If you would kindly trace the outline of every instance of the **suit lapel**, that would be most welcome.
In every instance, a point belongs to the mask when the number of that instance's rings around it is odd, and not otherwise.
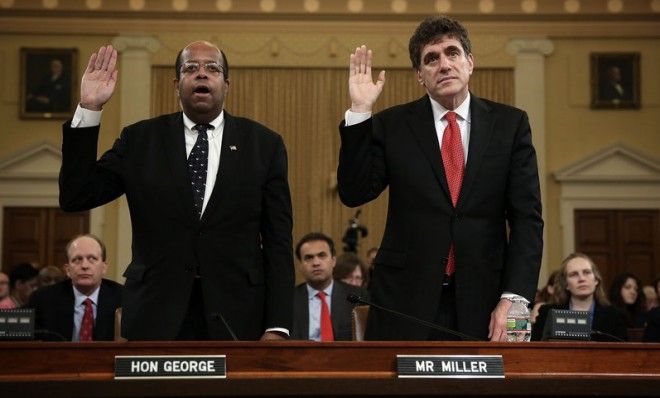
[[[409,126],[421,149],[432,168],[435,175],[445,194],[447,199],[451,201],[440,152],[440,147],[437,136],[430,100],[427,95],[412,103],[406,116]]]
[[[72,284],[70,281],[67,283],[62,285],[63,290],[62,292],[64,299],[59,301],[60,302],[58,312],[61,315],[57,317],[59,326],[58,329],[62,335],[70,341],[72,340],[74,329],[74,313],[75,299],[74,297]]]
[[[226,111],[224,113],[224,126],[221,147],[220,161],[214,187],[206,208],[202,216],[202,223],[216,211],[232,182],[240,172],[240,167],[241,153],[250,150],[246,145],[245,137],[240,132],[236,119]]]
[[[470,113],[470,132],[468,156],[465,172],[457,206],[460,207],[468,195],[473,186],[486,149],[491,141],[495,118],[490,108],[486,103],[475,96],[471,94]]]
[[[167,120],[163,135],[163,142],[165,151],[167,156],[173,183],[177,186],[180,197],[179,203],[183,206],[183,213],[196,222],[199,222],[194,209],[192,189],[188,172],[184,129],[182,113],[179,112],[171,115]]]
[[[340,325],[341,320],[339,319],[341,315],[346,313],[346,292],[341,284],[335,281],[331,298],[331,317],[335,339],[337,339],[337,335],[338,331],[337,327]]]
[[[97,306],[97,312],[95,322],[93,336],[94,334],[94,340],[101,340],[107,337],[102,332],[108,329],[107,325],[111,322],[114,323],[114,312],[113,315],[112,320],[108,319],[107,309],[113,306],[109,303],[109,299],[106,285],[103,279],[99,290]]]
[[[293,313],[299,315],[297,324],[298,328],[297,333],[300,338],[304,340],[309,340],[309,298],[307,288],[305,282],[296,289],[296,297],[295,304],[296,308]]]

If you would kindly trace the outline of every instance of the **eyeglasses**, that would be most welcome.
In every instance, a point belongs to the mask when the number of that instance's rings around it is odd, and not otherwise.
[[[224,68],[216,62],[210,62],[203,64],[196,62],[184,62],[181,67],[180,72],[188,75],[196,73],[200,70],[200,67],[203,67],[207,73],[215,75],[224,74]]]

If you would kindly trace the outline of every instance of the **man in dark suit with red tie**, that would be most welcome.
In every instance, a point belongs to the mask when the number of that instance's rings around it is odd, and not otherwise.
[[[126,278],[123,303],[122,336],[130,340],[285,339],[291,327],[294,276],[292,249],[292,216],[285,147],[281,136],[254,121],[232,116],[223,109],[230,82],[227,58],[214,44],[198,40],[180,51],[176,59],[174,87],[183,111],[142,121],[126,127],[111,149],[97,159],[96,151],[101,109],[113,93],[117,79],[117,51],[110,46],[104,47],[91,57],[81,82],[81,102],[72,120],[64,123],[63,160],[60,175],[60,205],[66,211],[93,209],[125,194],[131,214],[132,232],[132,260],[124,274]]]
[[[114,330],[115,310],[121,306],[121,298],[122,286],[114,281],[104,279],[107,270],[105,245],[98,237],[89,234],[74,237],[66,246],[67,262],[65,269],[69,279],[36,290],[31,296],[27,307],[35,309],[35,326],[37,337],[44,340],[91,341],[114,340]]]
[[[374,83],[371,71],[373,53],[363,45],[350,56],[349,90],[352,103],[340,128],[342,142],[338,170],[338,186],[341,199],[348,206],[359,206],[375,198],[389,186],[389,205],[385,232],[376,259],[370,294],[374,303],[426,320],[480,339],[506,341],[506,317],[512,299],[521,296],[531,301],[535,293],[542,252],[542,217],[537,162],[527,115],[522,110],[476,97],[469,92],[468,83],[475,65],[467,32],[459,22],[445,17],[431,17],[422,22],[410,39],[409,52],[418,82],[426,89],[427,95],[419,99],[372,115],[372,109],[385,84],[385,72],[381,71]],[[382,311],[371,308],[365,338],[372,340],[435,340],[456,339],[452,334],[437,332]]]
[[[328,236],[319,232],[312,232],[304,236],[296,245],[296,255],[300,263],[300,271],[306,281],[296,287],[294,295],[294,317],[291,338],[301,340],[330,341],[347,341],[352,339],[352,327],[351,322],[352,310],[355,305],[348,302],[346,297],[351,294],[366,298],[366,293],[362,288],[345,283],[339,280],[333,280],[333,271],[336,264],[336,255],[334,241]]]

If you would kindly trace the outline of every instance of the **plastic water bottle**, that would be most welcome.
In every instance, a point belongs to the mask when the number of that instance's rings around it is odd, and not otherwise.
[[[529,302],[523,297],[513,295],[506,298],[512,301],[512,304],[508,312],[507,319],[507,342],[528,342],[531,338],[531,331],[530,312],[528,308]]]

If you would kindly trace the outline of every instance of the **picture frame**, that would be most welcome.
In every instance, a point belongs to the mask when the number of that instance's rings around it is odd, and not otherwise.
[[[77,84],[78,52],[77,48],[20,48],[20,108],[19,117],[23,119],[66,119],[72,116],[77,104],[77,97],[76,90]]]
[[[591,109],[640,109],[640,53],[636,52],[622,53],[591,53]]]

